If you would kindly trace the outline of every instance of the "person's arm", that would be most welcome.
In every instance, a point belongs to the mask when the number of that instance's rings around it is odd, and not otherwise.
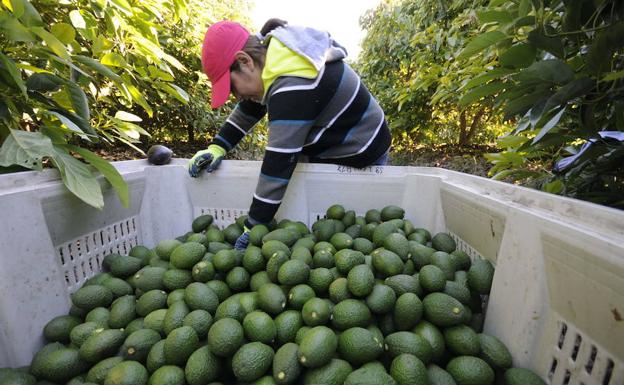
[[[221,128],[219,132],[212,140],[207,149],[199,151],[191,158],[188,164],[188,168],[189,174],[193,177],[197,177],[204,168],[210,173],[219,167],[220,163],[228,151],[234,148],[238,143],[254,126],[266,113],[266,107],[258,103],[250,101],[240,101]]]
[[[301,98],[288,92],[272,95],[268,112],[269,118],[269,137],[256,189],[245,225],[244,233],[236,242],[235,248],[241,250],[247,247],[249,235],[249,230],[255,225],[261,223],[267,224],[272,220],[280,205],[310,129],[317,115],[314,103],[301,103]]]
[[[266,107],[259,103],[245,100],[238,103],[235,108],[212,141],[211,144],[216,144],[222,147],[227,151],[233,149],[238,143],[255,125],[266,113]]]

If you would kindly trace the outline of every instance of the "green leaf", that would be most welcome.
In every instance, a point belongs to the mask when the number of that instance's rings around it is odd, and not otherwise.
[[[46,111],[45,113],[53,116],[60,120],[62,124],[70,130],[76,133],[83,138],[88,140],[88,138],[76,123],[75,123],[70,119],[64,115],[56,111],[49,110],[51,111]]]
[[[559,194],[563,191],[565,187],[564,183],[560,180],[556,180],[546,184],[543,186],[543,190],[549,193],[555,194]]]
[[[150,117],[152,117],[153,113],[152,109],[143,95],[134,85],[127,82],[123,85],[125,85],[131,96],[133,100],[141,106],[147,112]]]
[[[6,1],[4,2],[18,19],[19,18],[24,14],[24,7],[23,0],[9,0],[11,1]]]
[[[164,52],[162,58],[177,69],[184,72],[186,71],[186,67],[174,57],[165,53]]]
[[[494,69],[474,78],[467,82],[464,86],[460,87],[460,89],[464,89],[468,90],[475,87],[494,79],[498,79],[505,76],[515,72],[514,70],[502,68],[496,68]]]
[[[174,84],[170,83],[164,83],[160,82],[159,87],[169,94],[174,97],[181,102],[186,104],[189,100],[189,96],[187,92],[182,89]]]
[[[556,36],[553,37],[549,36],[545,36],[543,32],[538,30],[533,30],[527,35],[527,40],[537,48],[545,51],[550,53],[556,57],[560,58],[564,58],[564,46],[562,41],[560,37]]]
[[[483,97],[492,95],[502,90],[507,86],[506,83],[495,81],[473,89],[468,92],[460,99],[458,103],[460,106],[464,106],[476,101]]]
[[[66,87],[68,93],[70,97],[75,113],[83,119],[88,122],[90,119],[90,115],[89,102],[87,97],[85,93],[80,86],[73,82],[67,82]]]
[[[17,18],[9,17],[1,23],[0,22],[0,27],[6,35],[8,39],[17,42],[32,42],[36,41],[36,37],[31,33],[29,29],[24,26]]]
[[[542,128],[536,137],[533,139],[532,144],[536,144],[537,143],[554,127],[555,127],[560,120],[566,110],[566,108],[562,108],[559,112],[554,115]]]
[[[504,4],[508,1],[506,0],[490,0],[489,5],[489,7],[496,7]]]
[[[532,5],[530,0],[520,0],[520,2],[518,8],[518,14],[520,17],[524,17],[528,15],[532,9]]]
[[[574,79],[574,71],[563,61],[556,59],[538,61],[518,74],[518,80],[522,82],[533,82],[537,83],[548,82],[556,84],[566,84]]]
[[[0,52],[0,69],[7,74],[2,76],[8,75],[9,77],[26,98],[27,96],[26,87],[22,79],[20,70],[16,66],[14,62],[7,56]]]
[[[173,0],[175,12],[176,16],[181,19],[187,19],[188,15],[187,14],[187,8],[186,1],[184,0]]]
[[[26,86],[29,91],[50,92],[54,92],[59,90],[61,86],[65,84],[65,80],[53,74],[47,73],[34,73],[28,78],[26,82]]]
[[[531,26],[535,25],[535,17],[533,16],[525,16],[519,18],[515,20],[513,24],[515,28],[520,28],[526,26]]]
[[[485,49],[508,38],[507,35],[500,31],[490,31],[477,36],[469,41],[458,57],[458,59],[464,59],[468,58]]]
[[[114,122],[120,133],[120,134],[125,135],[128,139],[135,140],[139,140],[141,135],[150,137],[149,133],[139,126],[133,123],[120,120],[121,119],[113,118],[110,121]]]
[[[44,41],[49,48],[57,55],[62,58],[66,60],[70,58],[66,48],[61,41],[60,41],[53,35],[41,27],[32,27],[31,30]]]
[[[133,12],[133,9],[131,5],[125,0],[111,0],[111,3],[128,15],[131,16]]]
[[[586,57],[586,62],[589,69],[594,73],[599,74],[604,72],[612,66],[613,54],[624,46],[621,37],[624,33],[624,21],[610,25],[607,29],[599,31],[589,47]]]
[[[124,58],[120,54],[112,52],[106,54],[100,59],[101,63],[108,66],[124,68],[128,66]]]
[[[536,55],[536,50],[534,46],[527,44],[518,44],[511,47],[506,51],[499,55],[499,60],[502,66],[510,68],[524,68],[529,66],[535,61]]]
[[[506,104],[503,110],[506,118],[510,118],[511,117],[519,114],[523,114],[527,111],[538,102],[551,95],[552,91],[542,88],[530,93],[509,100]]]
[[[79,10],[71,10],[69,14],[70,19],[73,26],[78,29],[86,29],[86,23]]]
[[[624,70],[620,70],[622,71],[612,72],[611,72],[605,75],[601,80],[601,82],[607,82],[617,80],[623,78],[624,78]]]
[[[563,86],[550,98],[546,104],[545,109],[547,111],[553,108],[564,104],[571,100],[589,93],[595,86],[595,80],[585,77],[583,78],[577,79]]]
[[[0,150],[0,166],[7,167],[13,165],[19,165],[29,169],[42,170],[42,159],[49,156],[53,153],[52,142],[48,137],[38,132],[30,132],[10,129],[10,134],[4,141]]]
[[[129,207],[130,200],[129,189],[127,184],[114,166],[94,153],[86,149],[75,146],[70,146],[70,149],[80,155],[100,172],[109,182],[116,191],[123,206],[127,208]]]
[[[58,23],[51,26],[51,33],[62,43],[67,45],[74,41],[75,37],[75,32],[74,28],[70,25],[66,23]]]
[[[14,4],[20,2],[22,3],[21,7],[23,7],[23,14],[19,17],[24,24],[29,27],[36,26],[42,26],[43,22],[41,16],[32,4],[27,0],[10,0]]]
[[[496,143],[499,147],[512,148],[516,148],[521,145],[527,141],[527,138],[523,136],[516,135],[512,135],[510,134],[497,139]]]
[[[74,55],[73,60],[89,67],[104,76],[114,81],[122,81],[121,77],[109,68],[97,60],[95,59],[79,55]]]
[[[123,121],[130,122],[140,122],[143,120],[138,116],[133,114],[125,111],[117,111],[115,115],[115,118]]]
[[[0,100],[0,120],[6,121],[4,122],[6,123],[10,118],[10,112],[8,107],[6,103],[2,100]],[[0,139],[2,138],[1,131],[0,133]]]
[[[503,24],[511,22],[514,20],[512,15],[510,12],[501,10],[491,10],[490,9],[483,11],[477,11],[477,17],[481,23],[493,23],[491,22]]]
[[[87,165],[81,162],[69,154],[65,148],[60,146],[53,146],[54,151],[51,160],[59,171],[66,187],[75,195],[86,203],[100,210],[104,207],[103,195],[99,183]]]
[[[99,135],[95,131],[91,126],[89,121],[84,119],[76,114],[69,111],[63,110],[56,108],[51,108],[50,110],[60,114],[64,116],[69,119],[83,131],[92,137],[92,138],[97,139]]]
[[[506,178],[511,176],[517,171],[508,169],[507,170],[503,170],[497,173],[491,177],[491,179],[499,181],[506,179]]]

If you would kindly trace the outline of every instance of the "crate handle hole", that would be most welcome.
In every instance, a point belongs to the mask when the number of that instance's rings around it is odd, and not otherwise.
[[[614,364],[613,360],[609,359],[608,360],[607,365],[605,373],[602,384],[605,385],[609,385],[613,372]]]
[[[553,377],[557,367],[558,363],[557,359],[553,357],[553,358],[550,369],[548,375],[549,380],[552,380]]]
[[[597,354],[597,349],[593,344],[591,347],[591,352],[589,358],[585,367],[587,374],[591,374],[593,370],[594,365]]]
[[[566,370],[564,379],[562,385],[568,385],[570,381],[571,373],[569,370]]]
[[[573,361],[576,361],[580,347],[582,342],[582,338],[580,334],[576,334],[575,342],[574,345],[573,350],[571,354],[571,357]]]
[[[558,343],[558,347],[560,350],[563,346],[568,328],[566,324],[562,322],[562,324],[559,336]]]

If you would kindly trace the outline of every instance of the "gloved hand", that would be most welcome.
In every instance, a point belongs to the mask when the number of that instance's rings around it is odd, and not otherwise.
[[[246,226],[244,226],[244,230],[242,234],[238,237],[235,243],[234,248],[237,250],[242,251],[246,250],[247,247],[249,243],[250,231],[250,229]]]
[[[198,177],[203,167],[209,173],[217,169],[226,153],[226,150],[222,147],[215,144],[210,144],[206,150],[198,151],[189,161],[188,166],[188,170],[191,177]]]

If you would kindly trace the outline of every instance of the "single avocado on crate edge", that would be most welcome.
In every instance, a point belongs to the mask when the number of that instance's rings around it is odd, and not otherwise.
[[[168,164],[171,160],[173,153],[173,151],[167,147],[162,145],[152,145],[147,152],[147,159],[150,164],[157,165],[163,165]]]

